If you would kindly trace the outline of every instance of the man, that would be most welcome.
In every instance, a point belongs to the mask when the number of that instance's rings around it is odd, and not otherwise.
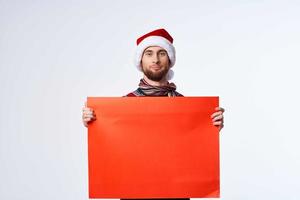
[[[126,95],[127,97],[146,96],[184,96],[176,91],[176,85],[173,83],[169,83],[168,80],[172,76],[170,68],[174,66],[176,58],[175,53],[175,49],[173,45],[173,39],[167,31],[163,29],[157,29],[142,36],[137,39],[137,47],[135,60],[135,64],[137,68],[143,72],[144,76],[140,81],[138,89]],[[213,125],[218,126],[220,130],[223,128],[223,115],[224,109],[217,106],[216,112],[211,115]],[[92,109],[85,107],[84,106],[82,119],[85,126],[88,127],[88,123],[89,123],[97,119]]]
[[[183,95],[176,91],[176,85],[167,81],[172,77],[172,72],[170,69],[174,66],[176,58],[175,53],[175,49],[173,45],[173,39],[169,33],[164,29],[157,29],[142,36],[137,39],[137,47],[135,60],[135,64],[137,68],[143,72],[144,76],[140,81],[139,86],[136,90],[126,95],[126,97],[133,97],[148,96],[152,97],[154,96],[183,97]],[[217,126],[220,131],[223,127],[223,116],[224,108],[217,107],[215,112],[211,115],[213,125]],[[84,107],[82,117],[84,125],[88,128],[88,124],[97,119],[92,108]]]

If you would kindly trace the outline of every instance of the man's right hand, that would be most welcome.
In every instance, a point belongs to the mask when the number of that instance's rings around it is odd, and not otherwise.
[[[92,121],[96,120],[96,116],[93,110],[93,109],[87,107],[86,102],[85,105],[82,110],[82,117],[83,123],[85,127],[88,127],[88,123],[92,122]]]

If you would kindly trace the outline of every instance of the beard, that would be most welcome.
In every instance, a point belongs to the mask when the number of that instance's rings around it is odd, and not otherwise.
[[[163,70],[152,72],[154,71],[152,71],[148,69],[144,69],[142,66],[142,70],[146,77],[151,80],[154,81],[161,81],[167,74],[169,70],[167,67],[162,69]]]

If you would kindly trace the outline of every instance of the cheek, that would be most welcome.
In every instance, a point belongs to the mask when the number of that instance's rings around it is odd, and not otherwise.
[[[142,57],[141,62],[141,64],[146,65],[148,64],[150,59],[146,57]]]
[[[165,57],[161,59],[161,62],[165,64],[165,65],[169,65],[170,62],[168,57]]]
[[[145,64],[142,60],[140,66],[142,71],[144,71],[144,68]]]
[[[149,64],[147,59],[142,59],[141,62],[141,70],[144,71],[145,67],[146,69]]]

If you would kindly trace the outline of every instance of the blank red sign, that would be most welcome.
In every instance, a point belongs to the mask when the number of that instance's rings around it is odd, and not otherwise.
[[[88,97],[87,105],[95,111],[97,120],[89,124],[88,133],[89,188],[89,198],[188,198],[219,197],[220,186],[219,181],[219,132],[217,127],[213,126],[210,116],[218,105],[218,97],[141,97],[137,98],[115,97]]]

